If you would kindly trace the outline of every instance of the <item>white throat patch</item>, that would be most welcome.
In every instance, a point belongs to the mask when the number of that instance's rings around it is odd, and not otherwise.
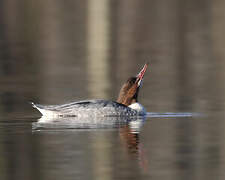
[[[127,107],[131,107],[130,108],[135,110],[141,113],[145,114],[146,112],[145,108],[139,103],[134,103],[130,105]]]

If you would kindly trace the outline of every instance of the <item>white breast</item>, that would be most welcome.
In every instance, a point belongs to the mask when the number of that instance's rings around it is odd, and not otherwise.
[[[130,105],[127,107],[131,107],[130,108],[135,110],[142,114],[146,114],[146,111],[144,107],[139,103],[134,103]]]

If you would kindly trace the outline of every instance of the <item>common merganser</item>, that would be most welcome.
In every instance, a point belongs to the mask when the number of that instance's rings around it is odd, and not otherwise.
[[[96,116],[94,117],[125,116],[142,116],[146,114],[145,108],[138,102],[138,97],[139,89],[142,84],[144,75],[146,71],[148,65],[146,63],[141,71],[134,77],[129,78],[125,84],[121,88],[117,101],[105,100],[89,100],[79,101],[61,105],[43,105],[32,103],[33,107],[39,110],[43,117],[89,117]]]

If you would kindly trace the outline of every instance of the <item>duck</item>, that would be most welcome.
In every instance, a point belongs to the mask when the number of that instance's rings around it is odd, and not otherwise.
[[[31,102],[32,106],[36,109],[41,113],[43,117],[51,118],[52,117],[56,118],[61,117],[96,117],[123,117],[144,116],[146,113],[145,107],[138,102],[138,95],[143,82],[143,79],[149,63],[146,63],[139,73],[135,76],[129,78],[122,86],[119,92],[118,97],[116,101],[110,100],[99,99],[87,100],[77,101],[69,103],[58,105],[46,105],[38,104]]]

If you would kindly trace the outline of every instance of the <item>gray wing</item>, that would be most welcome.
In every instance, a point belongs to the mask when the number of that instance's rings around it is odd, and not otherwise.
[[[39,108],[54,111],[60,111],[68,109],[81,108],[93,108],[110,107],[118,107],[116,106],[128,107],[124,105],[116,102],[115,101],[99,100],[84,100],[82,101],[73,102],[69,103],[60,105],[46,105],[36,104],[32,103],[33,105],[38,107]]]

